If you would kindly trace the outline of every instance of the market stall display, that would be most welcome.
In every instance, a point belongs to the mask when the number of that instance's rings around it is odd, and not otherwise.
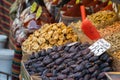
[[[40,28],[40,29],[36,31],[31,35],[28,37],[28,39],[23,42],[22,46],[23,52],[29,53],[33,52],[37,52],[43,49],[46,49],[56,45],[56,46],[64,44],[68,42],[74,42],[78,40],[78,38],[76,34],[74,32],[71,27],[67,27],[66,25],[61,22],[62,23],[56,23],[48,25],[50,24],[46,24]]]
[[[110,25],[117,20],[117,16],[114,12],[110,11],[100,11],[98,12],[88,16],[87,18],[97,27],[95,28],[101,29],[99,28],[104,28],[108,25]]]
[[[112,54],[115,50],[116,51],[120,49],[120,41],[119,43],[120,39],[120,22],[119,21],[114,23],[112,23],[114,24],[110,26],[103,29],[100,29],[99,31],[102,37],[106,40],[112,45],[110,50],[108,51]]]
[[[47,6],[42,6],[39,1],[41,1],[41,0],[35,0],[35,2],[30,0],[30,4],[28,4],[26,9],[24,9],[21,13],[21,7],[25,7],[23,6],[18,6],[17,16],[12,25],[10,37],[11,36],[15,39],[11,39],[10,42],[14,41],[15,45],[15,56],[12,67],[14,68],[12,73],[20,75],[16,73],[18,68],[20,71],[20,60],[23,54],[21,70],[21,78],[25,79],[26,80],[107,80],[107,78],[105,74],[111,72],[116,71],[120,71],[120,57],[119,59],[120,51],[120,22],[118,18],[119,14],[115,12],[118,10],[119,13],[119,11],[116,6],[112,4],[110,0],[103,0],[105,1],[99,0],[42,0],[44,5],[44,1]],[[81,17],[84,22],[82,11],[83,12],[85,11],[85,16],[87,16],[86,21],[84,25],[86,27],[83,28],[83,22],[81,21]],[[81,6],[85,7],[84,8],[84,11],[82,10]],[[114,6],[114,10],[116,10],[114,13],[112,6]],[[33,2],[33,3],[29,8],[28,6]],[[103,41],[104,45],[102,44],[102,40],[105,40]],[[102,55],[100,52],[104,52]],[[101,54],[99,57],[97,54]],[[96,36],[98,33],[100,35]],[[92,27],[90,26],[94,26],[94,28]],[[90,24],[92,23],[93,25]],[[110,49],[107,48],[109,47]]]
[[[74,6],[72,7],[63,13],[63,15],[61,12],[61,21],[62,21],[67,25],[71,23],[72,22],[76,22],[81,19],[81,14],[79,10],[80,10],[80,5],[82,4],[74,4],[76,5],[72,5]]]
[[[42,50],[39,52],[35,54],[32,54],[29,58],[25,63],[25,66],[30,75],[39,74],[36,76],[41,76],[39,77],[43,79],[41,80],[47,80],[45,79],[52,80],[86,80],[102,80],[106,80],[106,78],[104,72],[108,72],[113,70],[111,66],[112,60],[112,59],[106,52],[100,56],[94,56],[94,54],[90,52],[89,48],[88,50],[89,44],[87,43],[82,43],[84,44],[78,43],[74,43],[76,44],[68,44],[61,46],[50,48],[46,50]]]
[[[120,21],[116,21],[118,22],[115,22],[111,25],[105,28],[106,29],[101,29],[99,30],[100,34],[104,37],[114,33],[118,33],[120,30]]]
[[[14,49],[15,51],[15,53],[12,66],[12,74],[16,75],[18,77],[20,73],[20,70],[22,69],[20,69],[22,57],[22,53],[21,46],[22,43],[29,35],[30,34],[36,30],[37,29],[41,27],[41,25],[42,25],[48,22],[48,23],[51,22],[51,24],[53,20],[50,18],[53,18],[49,15],[51,14],[46,12],[48,12],[46,8],[44,6],[44,2],[42,5],[42,1],[44,0],[30,0],[29,0],[31,4],[32,2],[33,1],[37,1],[38,3],[38,4],[36,3],[38,7],[37,8],[35,12],[33,11],[34,12],[30,12],[34,9],[31,9],[34,7],[30,6],[29,2],[28,4],[26,3],[27,5],[25,10],[24,8],[24,12],[21,8],[23,7],[23,4],[15,5],[19,7],[17,10],[18,10],[16,15],[18,16],[15,16],[16,18],[12,24],[11,27],[12,25],[10,32],[10,48]],[[16,80],[17,79],[13,77],[12,80]],[[17,0],[15,1],[19,1],[21,0]],[[41,3],[42,6],[40,6]],[[46,20],[47,18],[48,20],[48,21]],[[23,11],[22,13],[20,12]],[[39,12],[40,14],[37,13]],[[43,19],[42,17],[43,17],[44,17]],[[41,17],[42,19],[41,21]],[[40,1],[40,4],[39,3]],[[28,7],[29,6],[31,7]],[[39,11],[40,10],[42,11]]]
[[[94,13],[98,12],[99,11],[108,5],[109,0],[104,1],[106,2],[101,3],[96,7],[95,7],[93,11],[94,11]]]
[[[115,71],[120,71],[120,50],[117,51],[110,55],[113,57],[113,67]]]
[[[81,15],[79,9],[80,11],[80,4],[76,4],[71,8],[69,9],[62,15],[66,16],[73,17],[80,17]]]
[[[14,21],[11,28],[12,34],[10,35],[13,35],[16,41],[20,44],[22,44],[23,41],[32,33],[36,30],[38,29],[43,25],[47,23],[53,23],[54,21],[54,20],[46,8],[38,5],[37,3],[34,3],[32,4],[36,4],[36,9],[33,9],[32,11],[32,6],[27,8],[23,11],[22,11],[21,15],[19,11],[18,11],[17,15],[18,14],[16,19]],[[42,12],[40,13],[37,12]]]
[[[35,21],[37,25],[41,26],[46,23],[53,23],[54,21],[54,20],[51,15],[46,8],[41,6],[41,15],[38,17],[37,14],[38,9],[39,9],[40,9],[40,5],[39,7],[37,10],[37,7],[34,13],[33,11],[31,14],[31,8],[29,7],[22,12],[20,16],[23,22],[24,26],[24,27],[28,27],[29,29],[28,25],[31,20],[34,20]],[[33,26],[32,26],[33,28],[35,27]],[[38,18],[36,18],[37,16]]]

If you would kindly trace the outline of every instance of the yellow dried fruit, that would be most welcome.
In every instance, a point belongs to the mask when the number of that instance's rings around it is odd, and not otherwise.
[[[106,27],[107,25],[111,25],[113,22],[117,20],[117,16],[115,12],[111,11],[100,11],[98,12],[93,14],[87,17],[98,29]]]
[[[63,40],[60,40],[56,43],[59,45],[63,44]]]
[[[40,47],[39,46],[37,42],[35,42],[31,45],[34,47],[31,47],[35,50],[36,50]]]
[[[67,41],[69,41],[73,42],[78,40],[78,38],[77,38],[75,33],[74,32],[71,27],[64,26],[66,25],[64,24],[61,22],[62,23],[47,24],[46,24],[40,28],[40,29],[36,31],[25,40],[22,45],[22,50],[25,52],[29,53],[33,52],[37,52],[43,49],[47,49],[53,47],[51,46],[58,45],[56,46],[61,45],[67,43]],[[67,40],[66,35],[70,35],[68,39]]]
[[[57,42],[56,40],[51,38],[50,40],[49,38],[49,43],[53,45],[54,44]]]
[[[35,35],[36,37],[40,36],[39,33],[39,31],[35,31]]]

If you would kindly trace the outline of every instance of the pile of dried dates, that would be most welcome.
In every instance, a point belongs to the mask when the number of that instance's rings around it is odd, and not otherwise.
[[[94,54],[90,52],[91,51],[87,48],[90,46],[88,43],[80,44],[82,43],[77,43],[70,45],[71,44],[67,44],[62,46],[55,46],[46,50],[41,50],[43,51],[38,52],[38,54],[32,54],[29,58],[27,62],[25,62],[25,66],[30,75],[36,74],[37,72],[42,79],[43,80],[106,80],[106,76],[105,76],[104,72],[108,72],[113,70],[111,66],[112,58],[106,53],[105,53],[100,56],[94,56]]]

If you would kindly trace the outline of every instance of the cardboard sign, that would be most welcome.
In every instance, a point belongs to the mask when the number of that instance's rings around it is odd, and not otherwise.
[[[107,42],[107,41],[103,39],[100,39],[98,40],[88,48],[92,51],[90,52],[93,52],[95,56],[100,56],[102,54],[111,47],[111,44]]]

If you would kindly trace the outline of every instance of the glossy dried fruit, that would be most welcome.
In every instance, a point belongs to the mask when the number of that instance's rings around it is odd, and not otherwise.
[[[77,73],[69,75],[68,77],[71,78],[81,78],[82,77],[82,73],[81,72],[77,72]]]
[[[90,79],[90,75],[88,74],[84,76],[84,80],[89,80]]]
[[[104,61],[105,61],[109,58],[108,54],[104,54],[102,55],[101,55],[100,59]]]
[[[106,77],[104,73],[103,72],[101,73],[97,76],[97,79],[101,79],[105,77]]]
[[[60,72],[63,74],[68,74],[70,70],[70,68],[67,68],[63,70]]]
[[[48,68],[52,68],[55,63],[56,62],[53,62],[51,63],[46,66]]]
[[[56,54],[52,56],[52,59],[58,59],[60,56],[60,54]]]
[[[50,77],[49,80],[57,80],[57,77]]]
[[[59,74],[57,78],[59,80],[59,79],[62,80],[66,78],[67,76],[64,74]]]
[[[52,80],[52,79],[55,80],[87,80],[106,80],[106,76],[105,78],[102,72],[111,71],[112,71],[111,62],[109,64],[108,61],[113,60],[105,53],[103,55],[99,56],[94,56],[93,53],[89,53],[89,51],[86,53],[87,48],[83,50],[78,49],[78,52],[74,51],[72,52],[64,50],[64,48],[63,48],[60,50],[58,50],[58,47],[54,48],[57,49],[57,50],[52,49],[48,49],[51,50],[49,54],[45,49],[44,51],[40,51],[40,54],[36,55],[33,54],[34,57],[30,58],[29,59],[25,64],[26,67],[28,72],[32,75],[33,74],[38,74],[43,77],[41,78]],[[82,47],[81,48],[82,49],[83,46],[85,48],[87,44],[77,45],[78,46]],[[74,48],[76,46],[74,45],[72,45],[68,47],[70,48]],[[105,56],[107,55],[108,59],[105,60],[103,57]],[[63,47],[69,46],[66,44],[67,45],[63,45]],[[33,58],[36,57],[37,55],[37,58]],[[85,54],[82,53],[85,52]],[[71,46],[75,46],[73,47]]]
[[[54,75],[51,73],[46,73],[47,78],[48,77],[52,77]]]
[[[112,71],[112,68],[111,67],[107,67],[105,68],[101,71],[106,72]]]
[[[61,62],[65,59],[61,58],[59,58],[55,60],[55,62],[57,65],[61,64]]]
[[[96,56],[94,56],[90,58],[89,61],[94,62],[92,61],[96,61],[100,58]]]
[[[75,71],[77,72],[78,71],[82,71],[84,68],[85,67],[81,64],[77,66],[76,65]]]
[[[100,65],[100,68],[104,68],[110,65],[108,63],[104,63]]]
[[[85,66],[87,68],[89,68],[93,66],[93,64],[91,63],[86,63]]]
[[[62,64],[57,67],[57,71],[62,70],[64,69],[66,65],[64,64]]]
[[[95,77],[98,76],[99,72],[97,69],[96,71],[92,73],[91,77]]]

